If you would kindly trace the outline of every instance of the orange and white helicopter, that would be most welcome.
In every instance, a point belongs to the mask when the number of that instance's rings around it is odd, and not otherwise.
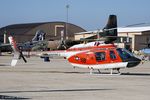
[[[96,69],[97,70],[100,72],[101,69],[111,69],[111,75],[113,72],[113,70],[117,70],[119,74],[120,72],[119,70],[122,68],[129,68],[137,66],[141,61],[140,59],[136,57],[131,53],[127,50],[122,48],[117,48],[113,43],[114,40],[116,40],[117,34],[117,19],[115,15],[110,15],[109,18],[108,22],[106,26],[102,31],[103,33],[104,41],[98,41],[90,42],[85,44],[81,44],[75,45],[66,50],[58,51],[51,51],[45,52],[43,53],[47,55],[39,54],[39,55],[44,57],[57,56],[62,56],[66,58],[74,67],[85,68],[86,68],[90,69],[90,73],[92,73],[92,70]],[[16,60],[11,64],[13,64],[13,67],[16,63]],[[10,42],[13,42],[11,37],[9,38]],[[18,55],[19,58],[19,53],[15,53]],[[14,43],[10,43],[13,44],[14,46]],[[16,59],[16,56],[14,56],[15,58]],[[17,52],[17,50],[14,51]],[[14,48],[15,50],[15,47]]]

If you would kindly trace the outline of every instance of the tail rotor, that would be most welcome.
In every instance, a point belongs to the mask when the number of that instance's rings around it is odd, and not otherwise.
[[[22,58],[26,64],[27,62],[27,61],[24,56],[22,52],[21,48],[18,48],[16,42],[12,36],[9,36],[8,38],[11,46],[13,50],[14,54],[14,56],[11,63],[11,66],[15,66],[17,64],[18,60]]]

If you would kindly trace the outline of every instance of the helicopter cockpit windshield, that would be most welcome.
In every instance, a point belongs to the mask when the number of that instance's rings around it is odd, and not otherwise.
[[[129,59],[133,57],[134,55],[130,52],[127,50],[122,48],[118,48],[117,51],[122,59],[123,60]]]
[[[141,62],[141,60],[133,55],[132,53],[125,49],[119,48],[118,47],[117,51],[121,58],[123,62],[128,62],[127,66],[128,68],[136,66]]]

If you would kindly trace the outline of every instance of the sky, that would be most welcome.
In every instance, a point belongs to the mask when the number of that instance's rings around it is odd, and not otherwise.
[[[150,23],[150,0],[0,0],[0,13],[1,11],[0,18],[0,28],[9,25],[13,24],[30,23],[46,22],[59,21],[67,21],[67,10],[66,5],[69,5],[68,12],[68,22],[79,26],[83,28],[88,31],[98,29],[102,29],[105,25],[107,23],[108,15],[113,14],[117,15],[118,21],[118,25],[119,27],[123,27],[129,25],[141,23]]]

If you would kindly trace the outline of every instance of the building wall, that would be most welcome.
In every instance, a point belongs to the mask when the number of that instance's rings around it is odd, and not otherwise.
[[[132,38],[132,44],[131,45],[132,51],[139,50],[140,50],[146,47],[148,45],[144,45],[142,44],[147,43],[147,38],[149,38],[150,40],[150,31],[145,31],[147,32],[129,32],[119,33],[118,36],[128,36]]]
[[[135,45],[135,49],[134,47],[135,50],[140,50],[147,47],[146,43],[147,44],[148,43],[148,39],[150,39],[150,35],[146,34],[148,35],[144,34],[142,35],[135,35],[135,43],[134,41]]]

